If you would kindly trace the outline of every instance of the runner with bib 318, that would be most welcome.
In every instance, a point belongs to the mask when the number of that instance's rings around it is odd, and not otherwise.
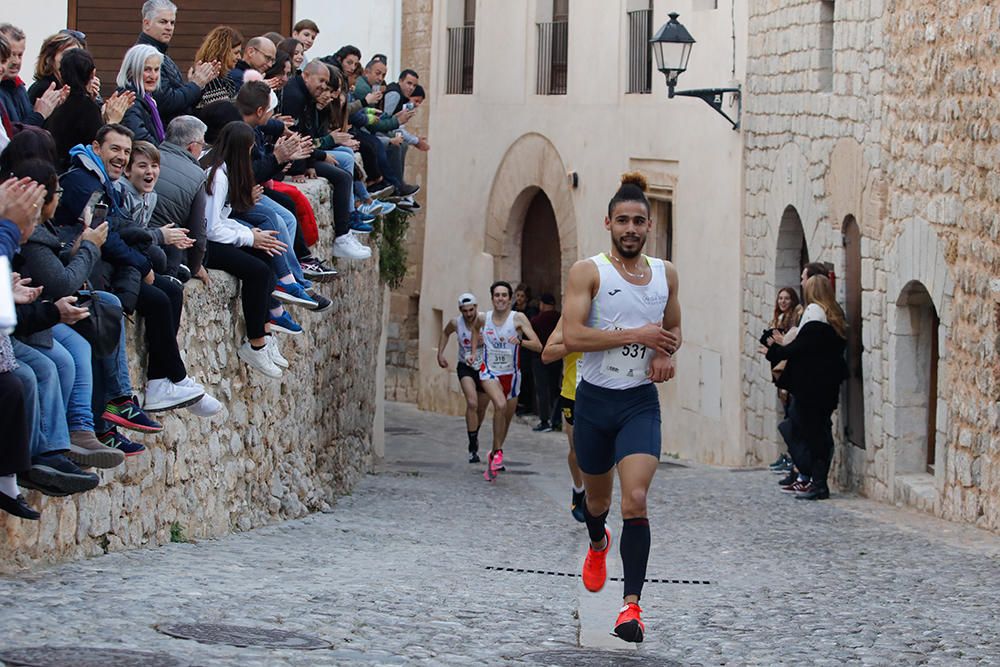
[[[675,372],[673,355],[681,345],[681,320],[677,272],[671,263],[641,254],[653,222],[643,176],[627,173],[609,205],[605,225],[611,236],[611,251],[577,262],[570,270],[563,310],[563,338],[567,351],[584,353],[576,395],[574,437],[577,462],[583,474],[585,491],[584,516],[590,540],[582,574],[584,586],[591,591],[600,591],[606,580],[606,558],[611,546],[611,534],[605,524],[611,502],[616,468],[620,482],[623,525],[619,543],[624,575],[623,602],[613,632],[624,641],[642,643],[645,630],[639,605],[650,548],[650,532],[646,497],[659,462],[661,443],[661,420],[658,393],[653,384],[670,380]]]
[[[542,346],[528,319],[523,313],[512,310],[512,289],[509,283],[497,280],[490,288],[494,308],[486,314],[479,323],[481,328],[474,328],[473,355],[482,343],[484,353],[480,374],[483,389],[494,406],[493,433],[493,444],[483,476],[488,481],[493,481],[499,472],[505,469],[503,463],[503,446],[510,423],[514,416],[521,384],[520,353],[521,345],[532,351],[541,352]]]

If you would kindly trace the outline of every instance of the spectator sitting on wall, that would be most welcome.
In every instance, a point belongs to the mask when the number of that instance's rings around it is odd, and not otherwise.
[[[304,56],[312,47],[320,31],[318,25],[313,21],[309,19],[301,19],[293,27],[292,33],[291,37],[299,41],[303,46],[303,66],[308,59]]]
[[[293,69],[293,74],[299,74],[304,63],[304,47],[301,42],[293,38],[282,40],[277,46],[277,51],[286,53],[290,57]]]
[[[8,23],[0,24],[0,36],[6,40],[10,53],[0,81],[0,101],[11,123],[20,123],[41,127],[57,106],[65,100],[69,93],[69,88],[52,83],[33,105],[29,100],[26,87],[20,76],[26,44],[26,35],[21,29]]]
[[[91,144],[102,126],[119,123],[136,98],[133,92],[114,93],[101,108],[92,95],[93,82],[96,77],[96,67],[91,54],[82,49],[73,49],[66,52],[60,63],[60,77],[69,88],[68,98],[47,119],[44,126],[54,137],[60,162],[57,166],[63,170],[71,165],[70,151],[74,146]]]
[[[49,90],[62,89],[63,85],[59,69],[62,57],[68,50],[82,48],[80,41],[74,36],[64,30],[49,37],[42,43],[35,67],[33,84],[28,88],[27,92],[29,103],[33,105]],[[95,87],[91,92],[95,97],[99,94],[100,84],[99,79],[95,79]]]
[[[237,90],[243,85],[245,71],[250,70],[256,70],[263,75],[275,61],[276,48],[273,42],[265,37],[260,36],[248,39],[243,51],[243,56],[229,72],[229,76],[236,84]]]
[[[122,124],[132,130],[135,141],[147,141],[157,146],[165,137],[165,127],[153,96],[161,85],[161,65],[164,57],[153,46],[139,44],[130,48],[126,53],[116,80],[120,93],[127,91],[136,95],[136,100],[125,114]]]
[[[285,52],[279,50],[276,53],[274,64],[264,73],[264,79],[275,94],[280,106],[280,104],[283,94],[283,90],[292,76],[296,75],[299,72],[294,72],[289,55]]]
[[[188,72],[189,81],[184,83],[180,70],[167,53],[175,29],[177,6],[169,0],[147,0],[142,7],[142,31],[136,43],[154,46],[163,56],[163,61],[161,66],[163,83],[154,96],[163,122],[168,123],[174,117],[187,113],[196,105],[202,94],[203,88],[219,74],[222,65],[218,62],[197,62]]]
[[[205,145],[205,123],[192,116],[178,116],[168,125],[164,142],[159,147],[161,166],[159,178],[153,187],[158,199],[149,222],[150,227],[162,229],[173,224],[187,230],[187,235],[194,243],[185,250],[169,245],[164,248],[167,259],[167,274],[184,280],[191,275],[207,284],[210,280],[203,264],[207,244],[204,215],[205,194],[204,190],[205,174],[198,161]]]
[[[316,102],[323,97],[330,99],[331,72],[329,66],[319,61],[311,61],[304,69],[302,75],[292,78],[285,88],[280,111],[293,119],[293,130],[318,140],[329,132],[329,114],[322,113]],[[335,159],[318,149],[312,156],[315,173],[328,181],[333,191],[332,204],[335,227],[334,256],[358,260],[368,259],[371,255],[371,250],[362,244],[350,230],[351,218],[350,200],[353,189],[353,176],[337,166]]]
[[[240,57],[244,40],[242,34],[234,28],[224,25],[215,27],[208,33],[197,51],[196,60],[200,62],[219,62],[221,66],[219,74],[204,86],[201,97],[195,105],[196,110],[214,102],[234,99],[238,91],[237,83],[227,74],[234,68]]]

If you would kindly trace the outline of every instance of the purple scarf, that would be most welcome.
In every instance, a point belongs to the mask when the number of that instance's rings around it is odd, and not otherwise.
[[[145,101],[148,105],[151,111],[154,133],[158,143],[163,142],[165,135],[165,133],[161,118],[158,111],[158,108],[151,94],[145,93],[143,97]]]

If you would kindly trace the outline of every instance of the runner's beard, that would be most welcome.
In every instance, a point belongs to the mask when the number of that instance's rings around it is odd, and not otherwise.
[[[621,238],[612,237],[613,244],[622,258],[631,259],[640,255],[645,245],[646,240],[646,236],[641,236],[639,239],[639,244],[637,249],[633,250],[627,250],[623,247]]]

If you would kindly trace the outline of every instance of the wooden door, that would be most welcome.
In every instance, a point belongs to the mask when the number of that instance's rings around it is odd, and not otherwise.
[[[229,25],[238,29],[248,39],[274,30],[289,37],[292,25],[292,0],[242,0],[231,3],[223,3],[216,0],[177,0],[175,4],[179,6],[176,29],[168,53],[185,75],[205,35],[217,25]],[[86,34],[88,49],[95,59],[104,94],[108,95],[115,90],[115,80],[125,52],[134,44],[141,30],[141,8],[144,0],[69,0],[68,26]]]

